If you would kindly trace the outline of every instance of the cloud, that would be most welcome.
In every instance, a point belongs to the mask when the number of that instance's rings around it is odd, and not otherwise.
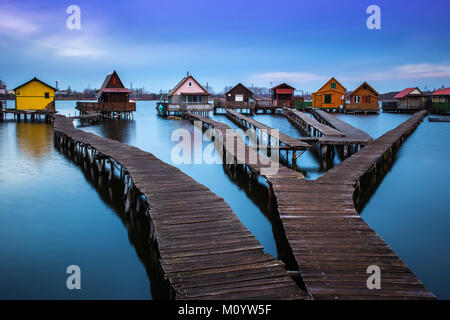
[[[12,34],[10,33],[26,35],[34,33],[39,30],[39,26],[34,22],[30,19],[16,13],[7,11],[0,11],[0,34]]]
[[[317,81],[327,81],[331,76],[335,76],[342,81],[361,81],[382,80],[409,79],[443,78],[450,77],[450,64],[446,63],[422,63],[418,64],[409,64],[391,67],[381,71],[377,72],[362,73],[354,75],[349,75],[336,73],[335,75],[330,74],[324,75],[312,73],[292,72],[274,72],[257,74],[250,76],[250,80],[256,83],[265,84],[269,82],[289,82],[295,84],[316,82]]]
[[[56,36],[47,37],[42,39],[37,43],[38,45],[51,50],[56,54],[60,56],[67,57],[72,57],[89,56],[93,57],[97,56],[101,56],[105,54],[105,51],[98,46],[98,42],[95,37],[80,35],[73,36],[69,35],[54,35]]]
[[[270,73],[265,73],[253,75],[251,77],[251,81],[258,83],[277,82],[282,82],[303,83],[314,81],[327,80],[329,77],[316,74],[312,73],[293,72],[272,72]]]
[[[342,77],[343,80],[353,81],[376,80],[410,79],[442,78],[450,77],[450,64],[446,63],[422,63],[418,64],[410,64],[397,66],[378,72],[345,77]]]

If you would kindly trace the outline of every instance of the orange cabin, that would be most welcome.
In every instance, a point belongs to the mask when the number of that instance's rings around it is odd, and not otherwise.
[[[312,94],[312,103],[314,108],[340,108],[340,106],[345,104],[346,88],[343,86],[333,77],[323,86],[317,91]]]
[[[371,111],[378,111],[379,109],[378,97],[379,95],[377,91],[366,82],[363,82],[360,86],[351,93],[350,98],[350,102],[345,104],[345,110]]]

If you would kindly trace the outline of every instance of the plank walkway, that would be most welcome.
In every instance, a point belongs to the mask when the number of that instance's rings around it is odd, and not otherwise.
[[[261,245],[241,222],[224,200],[176,168],[160,160],[150,153],[117,141],[104,138],[74,128],[72,120],[62,116],[56,116],[54,120],[55,139],[69,145],[75,145],[79,148],[89,149],[95,153],[94,159],[98,158],[109,159],[119,163],[131,179],[134,186],[145,196],[160,255],[160,263],[164,274],[174,290],[176,299],[304,299],[308,296],[301,291],[286,271],[282,262],[274,259],[271,255],[264,253]]]
[[[271,159],[265,155],[259,152],[252,146],[247,145],[241,136],[224,123],[215,121],[207,117],[201,115],[190,113],[185,114],[185,116],[189,121],[201,121],[205,126],[215,130],[219,135],[223,143],[224,153],[232,156],[236,160],[235,163],[247,165],[255,174],[264,176],[268,179],[275,176],[282,177],[288,177],[299,180],[304,178],[303,174],[297,171],[292,170],[276,162],[276,171],[269,170],[273,164],[271,163]],[[224,138],[228,136],[228,140]]]
[[[298,125],[301,125],[303,129],[309,132],[309,136],[316,137],[321,137],[325,136],[330,137],[344,137],[346,134],[329,126],[321,123],[314,118],[311,117],[304,113],[297,110],[288,108],[284,108],[284,113],[286,117],[290,120],[294,122]]]
[[[227,117],[231,119],[236,122],[239,122],[239,126],[252,127],[259,130],[263,130],[270,134],[274,129],[264,124],[237,112],[236,111],[227,109]],[[278,135],[279,135],[278,139],[280,143],[285,145],[292,149],[298,149],[303,150],[311,147],[308,143],[302,142],[295,138],[293,138],[285,134],[278,130]]]
[[[309,294],[316,299],[435,299],[434,295],[424,287],[423,283],[416,277],[395,253],[362,219],[355,208],[353,196],[361,177],[368,172],[376,169],[378,162],[380,167],[384,159],[392,156],[393,148],[397,146],[412,132],[425,116],[427,112],[420,112],[373,142],[328,172],[316,181],[309,181],[301,178],[298,174],[289,173],[290,169],[281,166],[278,174],[266,176],[277,202],[279,214],[302,277]],[[367,268],[373,264],[381,269],[381,290],[371,290],[367,288]],[[222,131],[227,129],[227,125],[202,117],[197,118]],[[341,124],[337,126],[341,129],[346,128]]]
[[[365,132],[339,119],[335,116],[322,110],[312,109],[312,114],[319,119],[319,121],[345,134],[345,137],[341,138],[330,138],[326,140],[336,141],[335,145],[339,141],[348,141],[347,144],[352,144],[367,145],[373,140],[372,137]]]

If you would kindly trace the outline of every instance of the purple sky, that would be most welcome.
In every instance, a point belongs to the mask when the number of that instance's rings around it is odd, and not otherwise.
[[[335,1],[324,0],[306,1],[276,1],[254,0],[219,1],[215,0],[167,1],[45,1],[2,0],[0,7],[0,77],[12,88],[35,76],[53,85],[57,79],[61,88],[98,88],[107,74],[115,68],[126,86],[143,87],[147,90],[171,89],[188,70],[204,85],[207,81],[216,93],[226,86],[241,82],[249,86],[271,86],[284,81],[306,91],[315,91],[333,75],[349,90],[355,89],[362,81],[367,81],[380,92],[399,90],[411,86],[432,89],[445,85],[450,87],[450,18],[450,0],[423,1],[409,0]],[[66,29],[66,8],[73,3],[81,7],[81,30]],[[366,27],[367,7],[373,3],[381,8],[381,30],[370,30]]]

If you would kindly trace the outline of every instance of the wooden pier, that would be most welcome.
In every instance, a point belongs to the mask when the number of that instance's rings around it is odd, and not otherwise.
[[[25,122],[29,121],[33,122],[39,120],[43,118],[47,121],[48,121],[50,117],[57,113],[56,111],[52,110],[45,109],[43,110],[22,110],[2,108],[1,110],[0,108],[0,121],[4,121],[8,119],[8,115],[13,115],[13,119],[19,121],[23,119]]]
[[[374,181],[383,176],[386,170],[392,162],[395,151],[424,118],[427,112],[419,112],[393,130],[388,132],[329,171],[317,180],[311,181],[303,179],[300,173],[282,166],[277,174],[265,176],[268,181],[270,194],[274,195],[285,232],[297,262],[301,276],[309,294],[316,299],[435,299],[434,294],[427,290],[422,283],[386,243],[361,218],[355,207],[362,192],[362,181]],[[369,265],[379,267],[381,272],[381,289],[369,289],[367,285]],[[222,132],[230,128],[226,125],[195,115],[186,115],[191,120],[200,120]],[[347,132],[356,132],[341,123],[330,120],[338,128]],[[259,164],[244,163],[249,167],[251,172],[261,172]],[[247,152],[256,152],[247,146]],[[241,157],[241,161],[245,161],[247,157]],[[229,153],[235,149],[228,149]]]
[[[117,141],[104,138],[74,128],[72,119],[61,116],[55,116],[54,123],[55,143],[58,147],[68,149],[70,153],[76,153],[96,165],[100,171],[109,171],[110,178],[117,169],[125,185],[124,192],[124,200],[127,208],[144,206],[151,225],[151,241],[157,242],[160,256],[160,262],[163,273],[173,289],[172,298],[180,299],[304,299],[309,297],[297,285],[288,274],[282,262],[274,259],[271,255],[264,253],[261,245],[241,222],[224,200],[176,168],[160,160],[150,153]]]
[[[345,135],[344,133],[320,122],[304,113],[294,109],[286,108],[284,110],[284,115],[299,128],[300,128],[305,135],[312,137],[344,137]]]
[[[315,118],[312,118],[301,112],[293,109],[285,108],[284,113],[288,120],[301,130],[302,134],[308,137],[300,137],[299,140],[314,144],[312,149],[315,153],[320,155],[323,161],[322,165],[328,167],[332,164],[334,155],[336,152],[340,153],[342,160],[356,152],[372,141],[372,137],[363,131],[350,125],[345,122],[340,120],[333,115],[322,110],[310,109]]]
[[[295,164],[298,157],[299,156],[298,151],[304,151],[311,147],[309,144],[298,140],[287,135],[276,129],[270,127],[253,119],[239,113],[233,110],[226,110],[226,116],[236,124],[242,128],[247,129],[254,129],[257,134],[257,141],[258,145],[262,144],[263,138],[264,133],[267,137],[267,143],[270,148],[274,148],[271,144],[274,139],[276,146],[280,153],[283,149],[286,153],[286,159],[288,159],[289,151],[292,151],[292,163]],[[273,137],[273,131],[276,130],[278,137]]]

